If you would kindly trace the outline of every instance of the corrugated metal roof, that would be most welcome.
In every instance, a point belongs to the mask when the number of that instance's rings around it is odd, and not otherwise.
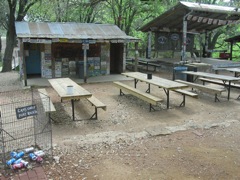
[[[240,23],[240,11],[238,8],[232,7],[213,5],[196,3],[186,2],[181,1],[177,5],[172,8],[140,28],[141,31],[146,32],[151,30],[154,31],[176,31],[181,32],[183,28],[183,19],[186,15],[187,25],[187,31],[194,33],[201,33],[206,31],[204,30],[212,30],[225,25],[233,23]]]
[[[115,25],[105,24],[82,23],[74,23],[70,22],[68,23],[50,22],[44,23],[46,22],[15,22],[16,28],[16,33],[18,38],[47,38],[52,39],[56,38],[75,39],[88,39],[99,40],[97,39],[104,40],[117,40],[121,39],[122,40],[137,41],[140,39],[130,36],[126,35],[122,30]]]

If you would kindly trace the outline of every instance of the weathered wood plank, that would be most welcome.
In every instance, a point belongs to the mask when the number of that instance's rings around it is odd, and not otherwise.
[[[143,92],[135,88],[129,86],[120,82],[113,82],[115,86],[116,86],[121,89],[128,92],[129,93],[147,102],[154,105],[157,105],[157,103],[163,101],[163,100],[159,98],[148,93]]]
[[[52,112],[56,111],[56,110],[49,96],[48,95],[47,91],[45,90],[47,89],[42,88],[40,89],[38,89],[38,91],[40,95],[43,105],[43,107],[46,113],[47,112]]]
[[[219,80],[215,80],[206,78],[197,78],[200,80],[204,82],[208,82],[211,83],[225,86],[226,85],[222,82],[224,81]],[[231,87],[240,89],[240,84],[232,83],[231,82]],[[228,85],[228,83],[225,84]]]
[[[70,79],[68,78],[60,78],[56,79],[50,79],[48,80],[52,86],[58,93],[62,100],[69,100],[74,99],[87,98],[92,96],[92,94],[82,87]],[[67,94],[67,86],[69,86],[69,85],[73,86],[73,94]]]
[[[93,96],[92,96],[89,98],[86,99],[91,103],[97,108],[101,108],[106,111],[106,105],[100,101],[100,100]]]
[[[198,94],[191,92],[187,90],[181,89],[177,89],[172,91],[185,95],[196,98],[198,98]]]
[[[152,79],[147,79],[147,74],[136,72],[130,72],[126,73],[121,73],[124,75],[128,77],[130,77],[147,83],[163,88],[165,88],[169,90],[185,88],[188,86],[182,83],[179,83],[175,81],[169,80],[164,78],[153,76],[152,75]]]
[[[181,80],[174,80],[180,83],[186,84],[187,85],[193,88],[197,88],[198,89],[206,92],[210,94],[221,94],[223,92],[227,90],[223,88],[218,88],[207,86],[206,86],[199,84],[194,83]]]

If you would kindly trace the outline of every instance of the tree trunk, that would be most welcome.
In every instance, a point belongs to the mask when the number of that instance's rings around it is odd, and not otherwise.
[[[218,39],[220,35],[224,33],[224,31],[220,28],[213,34],[209,34],[208,45],[208,50],[214,50]],[[205,51],[205,47],[203,44],[203,57],[212,57],[212,52],[209,52]]]
[[[10,17],[6,39],[6,47],[3,60],[3,67],[2,72],[8,72],[12,70],[12,60],[13,50],[15,46],[16,38],[15,27],[15,23],[14,19],[13,22]]]

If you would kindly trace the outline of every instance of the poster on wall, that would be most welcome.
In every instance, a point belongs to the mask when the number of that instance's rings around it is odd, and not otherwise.
[[[181,51],[182,49],[183,38],[181,37],[183,36],[182,33],[176,32],[157,32],[159,33],[155,33],[155,49],[158,51],[166,51],[170,50],[175,51]],[[194,46],[194,35],[192,34],[187,34],[186,51],[191,52]]]

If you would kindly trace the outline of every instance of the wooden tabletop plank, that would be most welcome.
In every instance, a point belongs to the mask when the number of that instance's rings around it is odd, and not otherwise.
[[[240,78],[235,77],[231,76],[216,74],[204,72],[200,72],[188,71],[182,71],[181,73],[192,75],[204,77],[215,79],[218,79],[226,81],[239,81],[240,79]]]
[[[226,68],[223,70],[227,70],[227,71],[240,73],[240,68]]]
[[[61,99],[66,100],[76,99],[85,98],[91,97],[92,95],[91,93],[76,83],[69,78],[59,78],[55,79],[50,79],[48,80],[52,87],[56,90],[58,94],[61,98]],[[67,94],[67,86],[73,86],[73,93],[71,94]]]
[[[106,111],[106,105],[97,99],[96,97],[92,96],[89,98],[87,98],[90,102],[94,104],[95,107],[100,108],[101,108]]]
[[[56,111],[56,110],[49,96],[48,95],[48,94],[44,88],[40,88],[42,89],[38,89],[38,91],[42,100],[43,105],[45,112],[52,112]]]
[[[130,72],[126,73],[121,73],[124,75],[128,77],[133,77],[131,78],[137,79],[144,82],[155,85],[159,87],[171,90],[173,89],[177,89],[186,88],[187,86],[187,85],[170,80],[163,78],[158,77],[156,76],[152,76],[152,79],[147,79],[147,74],[142,73],[138,72]]]

